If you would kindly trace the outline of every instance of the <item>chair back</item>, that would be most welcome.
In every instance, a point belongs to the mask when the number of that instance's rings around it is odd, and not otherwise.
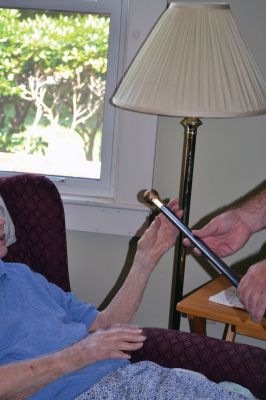
[[[33,270],[42,274],[51,282],[56,284],[66,291],[70,290],[67,255],[66,234],[64,211],[62,201],[56,186],[47,177],[31,174],[23,174],[10,177],[4,177],[0,178],[0,193],[7,207],[15,227],[17,242],[8,247],[8,253],[4,260],[7,261],[18,262],[26,264]]]

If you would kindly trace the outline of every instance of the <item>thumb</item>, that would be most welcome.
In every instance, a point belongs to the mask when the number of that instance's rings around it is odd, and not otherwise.
[[[200,238],[205,238],[209,236],[214,235],[217,230],[217,226],[215,222],[213,221],[212,221],[207,224],[207,225],[200,229],[196,229],[191,232],[196,236]]]

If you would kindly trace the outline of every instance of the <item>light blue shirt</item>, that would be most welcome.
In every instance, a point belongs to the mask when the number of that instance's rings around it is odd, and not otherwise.
[[[54,352],[58,351],[88,336],[88,329],[96,318],[98,312],[94,306],[81,302],[71,293],[66,293],[55,285],[50,283],[41,275],[33,272],[26,265],[15,263],[5,263],[0,260],[0,365],[31,359]],[[110,372],[124,365],[128,361],[118,360],[103,360],[90,365],[76,372],[65,375],[44,387],[28,399],[33,400],[71,400],[88,389],[98,380]]]

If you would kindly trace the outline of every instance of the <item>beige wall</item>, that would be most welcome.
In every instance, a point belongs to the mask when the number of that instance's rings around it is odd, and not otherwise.
[[[198,132],[192,197],[190,226],[194,224],[207,215],[235,200],[265,180],[266,160],[265,154],[266,142],[265,116],[244,119],[218,120],[204,120]],[[128,237],[106,235],[69,231],[67,235],[70,266],[70,275],[72,288],[82,299],[99,305],[107,295],[119,277],[121,272],[125,273],[131,262],[131,256],[135,243]],[[163,117],[158,120],[158,133],[154,175],[154,186],[159,192],[162,198],[177,196],[178,190],[183,138],[183,129],[179,123],[180,119]],[[135,321],[141,325],[166,327],[168,323],[169,303],[171,285],[173,252],[169,252],[160,262],[150,281]],[[266,61],[265,46],[266,28],[264,19],[266,14],[266,0],[231,0],[231,5],[242,32],[246,37],[266,81]],[[265,230],[253,237],[244,249],[226,261],[231,265],[238,263],[244,266],[248,265],[246,258],[251,256],[254,260],[266,257]],[[185,282],[185,292],[193,289],[211,277],[191,255],[187,259]],[[215,336],[220,337],[222,327],[218,324],[208,324],[208,331]],[[238,337],[238,341],[252,342],[266,348],[265,342],[253,341],[244,337]],[[187,322],[182,320],[182,329],[187,329]],[[130,254],[129,247],[133,249]]]

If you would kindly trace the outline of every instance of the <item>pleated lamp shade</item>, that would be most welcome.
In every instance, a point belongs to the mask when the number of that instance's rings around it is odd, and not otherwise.
[[[255,62],[245,41],[240,34],[232,15],[228,4],[185,3],[173,2],[162,15],[129,68],[113,99],[115,105],[131,110],[160,115],[202,117],[239,117],[266,113],[266,86]]]

